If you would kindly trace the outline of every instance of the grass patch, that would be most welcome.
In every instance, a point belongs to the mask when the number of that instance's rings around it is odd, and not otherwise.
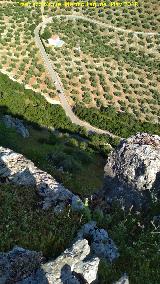
[[[112,207],[111,211],[100,217],[100,214],[95,211],[93,215],[94,215],[94,219],[97,219],[99,225],[106,229],[110,236],[114,241],[119,249],[120,257],[112,264],[108,264],[107,262],[103,261],[100,262],[99,271],[99,280],[101,284],[108,284],[112,283],[116,281],[126,272],[129,277],[129,283],[133,284],[137,284],[141,283],[146,284],[156,284],[160,283],[160,275],[159,266],[160,254],[159,247],[160,249],[159,227],[156,231],[151,223],[154,215],[158,215],[160,207],[160,203],[155,204],[157,205],[152,204],[151,209],[144,213],[139,215],[131,213],[127,214],[121,209],[116,206]]]
[[[78,229],[84,223],[84,218],[79,214],[73,213],[69,211],[69,208],[61,214],[55,215],[52,210],[45,211],[39,206],[41,200],[34,188],[21,187],[10,185],[0,185],[0,205],[1,227],[0,247],[0,251],[7,251],[12,249],[16,245],[32,250],[42,251],[45,257],[55,257],[64,250],[65,250],[73,239]]]
[[[49,173],[56,178],[56,180],[75,193],[82,195],[82,197],[92,193],[102,186],[103,176],[103,171],[105,160],[102,156],[95,152],[86,144],[84,151],[82,148],[85,144],[65,134],[60,133],[60,135],[53,135],[50,131],[43,129],[36,129],[30,126],[28,128],[30,133],[30,137],[25,139],[15,132],[15,130],[6,128],[2,122],[0,122],[0,142],[1,146],[7,147],[12,149],[17,152],[22,154],[34,162],[36,166],[45,171]],[[64,167],[64,164],[66,167],[64,171],[59,170],[60,167]],[[49,158],[54,157],[57,155],[58,160]],[[74,168],[73,161],[75,161],[77,167]]]

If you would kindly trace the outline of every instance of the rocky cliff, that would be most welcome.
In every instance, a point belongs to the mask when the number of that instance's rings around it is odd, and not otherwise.
[[[104,171],[105,171],[104,180],[104,187],[103,189],[105,197],[108,202],[112,202],[113,200],[118,201],[124,206],[129,207],[134,207],[140,209],[144,206],[153,198],[159,198],[160,190],[160,137],[156,135],[150,135],[146,133],[141,133],[143,134],[138,134],[127,139],[122,140],[116,150],[112,151],[108,158]]]
[[[104,258],[109,262],[111,262],[119,256],[118,249],[106,231],[97,227],[95,222],[91,222],[84,225],[78,233],[76,238],[72,243],[70,248],[65,250],[58,258],[46,262],[40,252],[31,251],[20,247],[14,247],[10,252],[4,253],[0,253],[0,284],[10,284],[14,283],[21,284],[48,284],[80,284],[95,283],[97,280],[97,273],[100,259]],[[36,187],[38,194],[42,197],[43,205],[43,209],[52,207],[54,211],[61,210],[70,203],[74,209],[79,210],[83,208],[83,204],[81,200],[71,192],[60,184],[50,175],[39,169],[29,160],[24,157],[24,156],[4,147],[0,147],[0,183],[5,183],[28,186],[33,190],[33,187]]]
[[[18,133],[24,138],[30,137],[29,136],[29,132],[28,130],[24,125],[23,121],[17,118],[15,118],[10,115],[4,115],[3,118],[4,123],[6,127],[10,128],[14,128],[17,132]]]
[[[62,255],[61,255],[55,260],[45,263],[40,253],[33,251],[26,250],[20,247],[16,247],[11,251],[7,253],[1,253],[0,256],[0,283],[3,284],[9,283],[26,284],[62,284],[66,283],[70,284],[91,283],[97,279],[97,274],[99,262],[99,257],[91,257],[87,260],[83,260],[90,254],[90,247],[88,244],[87,240],[83,239],[85,240],[80,240],[73,244],[73,245],[70,249],[66,249]]]
[[[36,187],[38,193],[42,198],[43,208],[46,209],[52,206],[55,211],[60,211],[64,208],[66,204],[70,203],[73,209],[79,209],[83,207],[81,200],[62,185],[57,182],[52,176],[45,172],[37,168],[34,163],[24,157],[24,156],[4,147],[0,147],[0,182],[6,183],[12,183],[12,184]]]
[[[20,247],[16,247],[11,251],[7,253],[0,253],[0,283],[3,284],[11,283],[24,284],[81,284],[97,283],[97,275],[100,258],[105,258],[111,262],[116,259],[119,255],[117,248],[112,240],[108,236],[107,232],[103,229],[99,229],[93,221],[84,225],[79,232],[76,239],[70,248],[65,250],[58,258],[46,262],[41,253],[24,249]]]
[[[94,221],[84,225],[77,234],[77,236],[68,249],[67,249],[57,258],[49,261],[45,261],[41,253],[27,250],[19,247],[14,247],[9,253],[0,253],[0,284],[12,283],[23,284],[49,284],[84,284],[97,282],[97,273],[100,259],[102,258],[111,263],[119,256],[117,247],[104,229],[99,229]],[[117,200],[126,208],[134,207],[140,209],[148,203],[152,198],[159,198],[160,192],[160,136],[143,133],[121,141],[118,147],[109,155],[105,169],[105,179],[103,193],[108,203]],[[83,204],[80,199],[67,189],[55,181],[54,177],[39,169],[22,155],[14,152],[12,150],[0,147],[0,182],[27,186],[36,187],[43,201],[43,209],[51,207],[55,210],[63,209],[67,204],[71,204],[74,208],[79,209],[83,208]],[[117,283],[129,283],[127,275],[123,275]]]

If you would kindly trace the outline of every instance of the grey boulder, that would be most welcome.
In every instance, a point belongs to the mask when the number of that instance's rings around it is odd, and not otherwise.
[[[37,269],[41,267],[40,266],[42,261],[42,254],[37,252],[26,250],[22,248],[16,246],[13,250],[7,253],[0,253],[0,282],[1,284],[12,283],[16,283],[22,279],[23,278],[27,277]]]
[[[138,134],[127,139],[122,140],[116,149],[112,151],[108,158],[106,165],[104,169],[105,174],[104,177],[104,182],[103,193],[108,203],[109,202],[116,201],[120,202],[123,207],[129,208],[133,207],[139,210],[146,206],[152,198],[159,198],[160,194],[160,137],[156,135],[152,135],[145,133]]]
[[[47,278],[49,284],[54,284],[52,283],[59,284],[70,284],[93,283],[97,278],[97,274],[99,262],[100,261],[98,257],[93,257],[86,258],[89,256],[90,252],[90,247],[87,240],[83,239],[84,240],[79,240],[73,244],[71,248],[66,250],[55,260],[49,262],[43,265],[43,269]]]
[[[7,253],[0,253],[0,284],[9,284],[13,283],[20,284],[87,284],[94,283],[97,279],[97,274],[99,262],[99,258],[95,257],[88,257],[90,253],[90,248],[87,240],[80,240],[73,244],[71,248],[67,249],[57,258],[43,264],[43,259],[41,253],[33,251],[26,250],[20,247],[16,247],[11,251]]]
[[[31,187],[36,187],[38,194],[42,197],[43,201],[43,209],[47,209],[51,206],[57,212],[61,212],[67,204],[73,205],[73,209],[77,210],[82,208],[82,201],[76,196],[62,185],[55,180],[51,175],[37,168],[34,163],[24,157],[24,156],[4,147],[0,147],[0,182],[5,182],[17,185]]]
[[[105,258],[105,259],[110,261],[111,262],[116,259],[119,255],[118,250],[116,246],[111,238],[109,238],[108,234],[104,229],[100,229],[96,226],[96,222],[92,221],[82,226],[82,227],[80,231],[78,232],[77,239],[83,239],[83,238],[88,240],[90,244],[91,249],[91,253],[100,258]]]
[[[29,133],[28,129],[24,126],[23,121],[17,118],[15,118],[10,115],[4,115],[3,117],[4,125],[5,123],[6,127],[11,128],[15,128],[18,133],[24,138],[25,138],[29,137]]]

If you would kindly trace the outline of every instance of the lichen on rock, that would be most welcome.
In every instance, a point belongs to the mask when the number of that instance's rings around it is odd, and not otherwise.
[[[138,134],[127,139],[122,140],[116,149],[112,151],[108,158],[104,171],[105,171],[104,180],[104,186],[103,191],[107,201],[110,202],[114,201],[118,201],[126,207],[134,207],[137,209],[142,209],[152,197],[152,195],[159,196],[160,192],[160,137],[156,135],[152,135],[145,133]]]
[[[71,284],[89,284],[95,282],[97,278],[97,274],[99,262],[99,257],[91,256],[87,259],[90,252],[90,247],[87,240],[83,239],[84,240],[79,240],[73,244],[71,248],[65,250],[57,259],[53,260],[43,263],[43,259],[41,253],[33,251],[26,250],[20,247],[16,247],[11,251],[7,253],[0,253],[0,283],[3,284],[9,283],[26,284],[62,284],[66,283]]]
[[[24,125],[23,121],[17,118],[15,118],[10,115],[4,115],[3,117],[4,125],[5,123],[6,127],[11,128],[15,128],[17,132],[18,133],[24,138],[30,137],[29,136],[29,132],[25,125]]]
[[[105,259],[110,261],[111,262],[116,259],[119,255],[118,250],[116,246],[111,238],[109,238],[107,231],[103,229],[101,229],[96,226],[96,222],[92,221],[82,226],[82,227],[78,233],[77,238],[78,239],[82,239],[84,238],[88,240],[90,245],[92,254],[93,254],[99,257],[100,258],[105,258]]]
[[[80,199],[62,185],[55,180],[51,175],[37,168],[32,161],[28,160],[24,156],[4,147],[0,147],[0,182],[5,182],[20,185],[32,187],[36,187],[38,193],[42,198],[43,209],[47,209],[52,206],[56,213],[57,212],[62,211],[64,207],[68,204],[74,205],[73,210],[75,206],[75,201]],[[83,204],[81,201],[80,201],[81,209]]]
[[[43,259],[42,254],[34,251],[25,250],[25,249],[18,247],[14,247],[13,250],[7,253],[0,253],[0,282],[1,284],[12,283],[17,283],[23,278],[25,278],[31,275],[36,269],[40,268],[41,263]]]

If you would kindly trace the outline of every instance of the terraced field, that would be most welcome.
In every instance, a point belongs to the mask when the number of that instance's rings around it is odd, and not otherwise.
[[[46,45],[46,49],[63,82],[68,99],[71,105],[81,102],[88,107],[95,107],[99,108],[102,106],[106,107],[110,105],[114,106],[117,111],[126,111],[132,113],[142,120],[147,120],[157,122],[160,114],[159,99],[160,75],[159,77],[160,60],[159,51],[160,35],[136,34],[134,32],[118,31],[116,29],[104,27],[102,23],[96,24],[83,19],[59,18],[54,17],[52,23],[48,24],[46,29],[42,35],[46,39],[46,34],[58,34],[66,43],[60,48],[51,47],[47,44],[47,40],[43,40]]]
[[[33,9],[31,8],[23,8],[15,2],[6,1],[1,4],[2,0],[0,3],[0,35],[1,33],[0,42],[0,69],[14,79],[19,81],[31,88],[37,92],[41,92],[44,94],[49,94],[53,97],[55,96],[54,87],[51,83],[50,79],[44,68],[43,63],[38,50],[35,44],[33,33],[36,26],[41,20],[41,15],[38,8]]]
[[[45,7],[44,11],[46,15],[50,14],[50,16],[53,16],[53,12],[56,13],[63,13],[67,14],[77,13],[82,13],[90,17],[96,18],[102,21],[107,23],[107,24],[126,29],[130,29],[134,31],[153,32],[160,32],[160,24],[159,1],[155,0],[150,1],[146,0],[134,1],[103,1],[97,0],[99,1],[90,1],[92,2],[96,2],[96,7],[63,7],[59,8]],[[102,2],[106,4],[104,7],[99,7],[98,3]],[[51,0],[46,2],[52,2]],[[71,1],[74,2],[79,2],[77,1]],[[66,1],[61,1],[62,3]],[[82,1],[85,2],[87,1]]]
[[[96,16],[103,21],[104,21],[109,24],[126,29],[130,29],[134,31],[155,32],[160,32],[160,22],[159,5],[158,1],[154,0],[150,1],[146,0],[141,0],[136,2],[139,4],[135,5],[135,1],[109,1],[111,2],[105,1],[109,4],[108,5],[99,9],[97,7],[96,12]],[[95,9],[92,9],[92,10],[88,8],[89,12],[85,10],[85,14],[95,17],[94,12]]]
[[[123,111],[135,114],[136,118],[153,122],[158,122],[160,109],[159,104],[159,95],[160,77],[159,73],[160,59],[159,53],[160,49],[160,37],[159,30],[160,17],[158,11],[158,5],[156,1],[149,2],[145,1],[138,2],[138,6],[127,6],[124,1],[122,6],[114,6],[113,0],[108,6],[99,8],[87,7],[58,8],[44,7],[43,13],[44,17],[53,16],[59,14],[66,14],[83,15],[89,18],[98,20],[101,23],[95,24],[81,19],[72,21],[53,17],[53,23],[47,26],[51,34],[57,34],[65,41],[65,45],[59,49],[49,47],[45,42],[47,51],[54,64],[56,70],[59,74],[65,88],[65,93],[71,106],[80,103],[87,107],[102,108],[100,107],[114,106],[117,111]],[[1,57],[0,69],[11,77],[36,91],[57,99],[55,88],[50,79],[48,74],[44,68],[44,64],[34,40],[34,29],[42,20],[41,13],[43,8],[30,6],[21,8],[17,1],[0,1],[1,5],[0,10],[0,30],[1,34],[0,43],[0,59]]]

